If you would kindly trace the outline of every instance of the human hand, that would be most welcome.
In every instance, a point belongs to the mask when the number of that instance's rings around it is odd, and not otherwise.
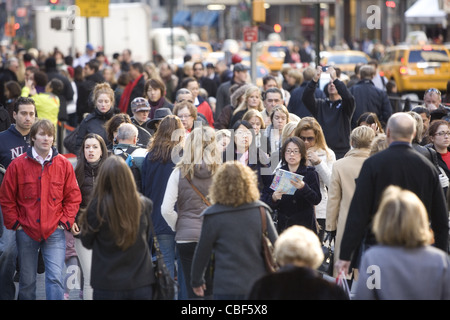
[[[274,200],[275,202],[279,200],[281,200],[283,193],[279,191],[275,191],[272,195],[273,202]]]
[[[314,81],[317,82],[320,80],[321,75],[322,71],[322,67],[320,66],[319,65],[316,69],[316,72],[313,78]]]
[[[334,266],[338,274],[342,273],[340,272],[343,271],[344,271],[347,276],[349,274],[350,262],[351,261],[342,260],[338,259],[340,260],[337,260]]]
[[[77,223],[74,222],[74,223],[71,228],[71,231],[73,235],[78,235],[80,232],[79,225],[78,227]]]
[[[302,189],[304,187],[305,183],[303,180],[297,177],[295,177],[290,181],[292,185],[298,189]]]
[[[333,82],[337,77],[336,72],[336,70],[332,67],[328,67],[327,72],[328,73],[330,74],[330,77]]]
[[[206,290],[206,286],[204,283],[203,285],[198,287],[194,287],[192,288],[194,293],[198,296],[203,297],[204,295],[204,291]]]
[[[320,158],[314,150],[308,149],[307,152],[307,158],[312,165],[315,166],[321,163],[321,159]]]

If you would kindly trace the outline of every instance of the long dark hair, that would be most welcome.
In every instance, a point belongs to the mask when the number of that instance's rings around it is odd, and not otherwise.
[[[100,144],[102,155],[99,161],[99,167],[104,162],[108,155],[108,151],[104,139],[100,135],[93,133],[88,133],[83,140],[78,156],[75,171],[76,178],[79,186],[83,186],[85,175],[85,166],[87,162],[84,153],[84,149],[86,140],[92,138],[97,140]]]

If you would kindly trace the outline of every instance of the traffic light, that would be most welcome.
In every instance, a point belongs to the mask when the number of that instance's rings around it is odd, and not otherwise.
[[[49,0],[49,5],[58,5],[60,1],[61,0]]]
[[[276,33],[280,33],[282,29],[282,26],[279,24],[275,24],[274,27],[274,32]]]
[[[396,6],[396,5],[395,1],[387,1],[385,2],[386,6],[386,7],[393,8],[397,7]]]
[[[266,10],[264,6],[265,5],[264,0],[254,0],[252,3],[252,16],[253,22],[258,23],[264,23],[266,20]]]

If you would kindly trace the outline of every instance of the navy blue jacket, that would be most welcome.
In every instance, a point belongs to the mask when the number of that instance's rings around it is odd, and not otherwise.
[[[12,160],[24,153],[28,149],[30,141],[29,135],[23,136],[16,128],[14,123],[8,129],[0,133],[0,163],[6,168],[8,167]]]
[[[152,220],[156,235],[163,234],[175,235],[175,234],[162,216],[161,213],[161,207],[169,178],[175,166],[175,164],[171,161],[164,163],[157,161],[151,161],[150,158],[151,152],[149,152],[146,157],[142,165],[141,171],[142,183],[142,194],[152,200],[153,204]]]

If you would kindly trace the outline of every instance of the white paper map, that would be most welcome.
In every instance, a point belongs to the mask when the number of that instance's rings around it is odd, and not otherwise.
[[[297,189],[296,188],[290,181],[297,177],[301,180],[303,180],[303,176],[298,174],[294,173],[281,169],[277,169],[275,176],[272,183],[270,187],[272,190],[281,192],[285,194],[292,195],[294,194]]]

